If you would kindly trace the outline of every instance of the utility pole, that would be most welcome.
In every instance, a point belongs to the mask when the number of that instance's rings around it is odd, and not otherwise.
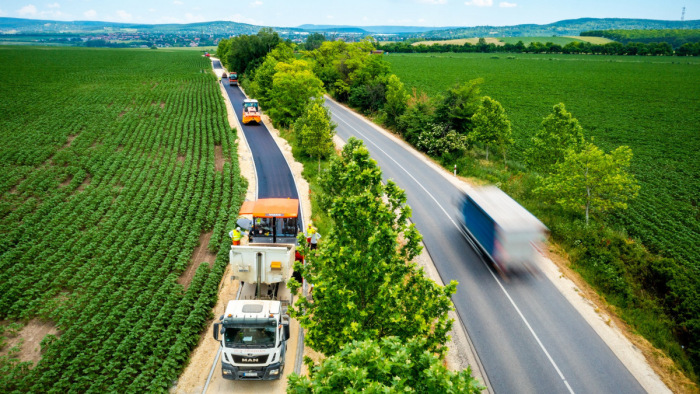
[[[684,21],[684,17],[686,8],[685,5],[682,9],[681,23],[682,22]]]

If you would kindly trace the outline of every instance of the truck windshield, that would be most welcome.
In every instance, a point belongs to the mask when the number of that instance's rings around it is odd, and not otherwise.
[[[224,338],[226,347],[234,348],[247,347],[253,348],[258,347],[274,347],[275,343],[276,326],[266,326],[264,327],[230,327],[226,328]]]
[[[235,73],[231,73],[230,75],[230,79],[237,79],[237,74]]]

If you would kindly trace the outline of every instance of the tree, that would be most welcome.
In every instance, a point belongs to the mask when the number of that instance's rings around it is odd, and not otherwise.
[[[312,33],[307,36],[305,43],[305,49],[310,51],[319,48],[322,44],[326,40],[324,35],[320,33]]]
[[[297,118],[303,113],[310,99],[314,97],[322,97],[324,92],[321,80],[316,77],[311,70],[307,62],[302,60],[292,60],[290,63],[280,62],[274,67],[276,71],[273,78],[272,88],[270,92],[270,106],[269,113],[271,118],[275,124],[285,127],[292,125]]]
[[[405,192],[390,181],[383,185],[380,170],[361,141],[351,138],[344,148],[341,156],[331,160],[328,168],[322,172],[319,182],[325,193],[320,200],[321,209],[326,210],[336,226],[331,229],[318,250],[312,253],[300,238],[306,263],[294,265],[305,279],[314,284],[312,301],[300,296],[290,312],[307,331],[306,342],[310,347],[327,355],[335,354],[346,344],[354,340],[373,339],[396,336],[403,341],[413,337],[424,337],[427,350],[442,354],[453,322],[447,314],[451,307],[450,296],[456,291],[456,281],[444,287],[425,277],[424,272],[411,261],[420,251],[420,235],[413,225],[408,223],[411,211],[407,205]],[[290,279],[289,287],[296,292],[299,286],[298,282]]]
[[[430,127],[433,118],[434,108],[428,96],[422,91],[419,95],[414,87],[413,95],[409,96],[406,109],[403,115],[399,116],[397,127],[400,132],[406,141],[414,145],[416,144],[423,131]]]
[[[605,153],[592,143],[588,143],[580,152],[569,150],[564,160],[555,166],[555,172],[543,180],[543,184],[537,191],[556,196],[556,202],[566,209],[581,210],[585,212],[586,224],[589,224],[589,214],[594,213],[602,213],[616,209],[626,209],[628,200],[635,198],[640,187],[633,175],[627,172],[632,158],[632,150],[626,146],[620,146],[609,154]]]
[[[384,110],[387,115],[387,122],[393,126],[397,125],[399,117],[406,111],[408,100],[410,96],[406,91],[404,85],[396,75],[391,74],[387,80],[386,93],[386,102],[384,106]]]
[[[569,150],[576,152],[580,151],[584,144],[583,130],[578,121],[573,117],[571,113],[567,112],[563,103],[559,103],[553,107],[553,113],[544,118],[541,129],[531,138],[531,146],[526,152],[526,159],[528,164],[534,169],[542,173],[548,173],[554,165],[562,161]]]
[[[486,146],[486,159],[488,162],[489,150],[490,145],[495,145],[499,147],[503,154],[505,165],[506,157],[506,147],[514,142],[512,138],[511,124],[507,117],[503,108],[499,102],[486,96],[482,100],[482,104],[472,118],[472,122],[474,126],[473,132],[469,135],[473,140],[482,143]]]
[[[320,174],[320,162],[321,158],[328,157],[333,151],[334,146],[332,138],[335,133],[336,124],[331,121],[331,116],[328,108],[324,106],[323,99],[319,98],[309,103],[304,114],[298,118],[294,125],[294,131],[302,151],[309,156],[318,158],[318,170]]]
[[[250,76],[252,81],[246,89],[250,95],[258,100],[263,108],[270,107],[271,96],[274,74],[277,72],[276,67],[279,62],[290,62],[294,60],[294,49],[286,43],[281,43],[268,54],[262,64],[252,72]]]
[[[435,121],[438,123],[443,123],[447,125],[447,129],[454,130],[461,134],[467,135],[472,129],[471,118],[479,107],[481,101],[479,96],[480,90],[480,85],[484,80],[480,78],[462,84],[458,84],[447,90],[445,95],[435,112]]]
[[[287,393],[366,392],[468,393],[478,393],[484,389],[475,378],[471,376],[471,369],[452,372],[442,365],[441,359],[425,350],[425,341],[420,339],[411,339],[404,341],[396,337],[389,337],[378,340],[371,339],[349,343],[338,353],[324,360],[318,365],[310,368],[310,378],[293,374],[288,378]]]
[[[467,147],[467,138],[463,135],[457,133],[453,130],[448,130],[444,124],[439,124],[431,123],[425,128],[421,130],[415,143],[415,147],[431,156],[440,156],[449,154],[453,152],[466,151]]]

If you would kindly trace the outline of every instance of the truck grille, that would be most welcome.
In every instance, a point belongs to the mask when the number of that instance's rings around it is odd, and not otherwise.
[[[262,355],[248,356],[234,355],[232,356],[235,364],[266,364],[268,359],[269,355],[266,354]]]

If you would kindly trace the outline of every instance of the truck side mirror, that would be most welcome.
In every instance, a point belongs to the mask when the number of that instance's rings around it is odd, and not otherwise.
[[[283,330],[284,336],[284,340],[286,340],[290,338],[290,320],[289,316],[285,314],[281,316],[281,322]]]
[[[219,339],[219,323],[215,323],[213,327],[213,333],[214,339],[218,341]]]

